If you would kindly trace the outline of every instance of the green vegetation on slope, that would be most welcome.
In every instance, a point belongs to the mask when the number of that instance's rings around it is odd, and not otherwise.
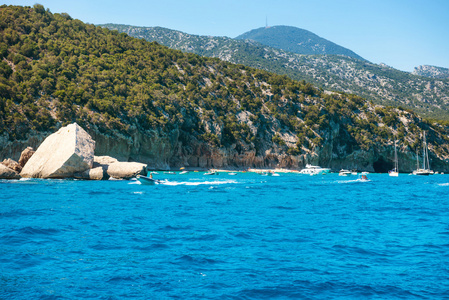
[[[355,94],[373,101],[378,104],[396,106],[401,106],[412,109],[423,116],[443,120],[449,120],[449,80],[426,78],[397,70],[389,67],[370,63],[366,61],[342,55],[301,55],[274,48],[249,40],[245,41],[221,37],[198,36],[158,27],[151,28],[125,25],[105,24],[104,27],[127,33],[132,36],[160,43],[174,49],[210,57],[217,57],[223,60],[273,72],[284,75],[296,80],[305,80],[323,89]]]
[[[135,129],[142,131],[156,130],[164,134],[179,129],[187,138],[182,143],[195,139],[207,143],[213,147],[228,147],[241,144],[260,153],[270,147],[291,155],[310,153],[328,143],[335,143],[335,153],[337,157],[359,149],[365,150],[391,143],[394,136],[398,137],[405,146],[416,149],[423,128],[431,131],[428,137],[430,142],[438,140],[438,155],[447,157],[449,153],[447,131],[443,126],[421,121],[413,112],[393,108],[377,107],[357,96],[338,93],[325,93],[304,81],[295,81],[287,77],[225,62],[218,59],[183,53],[163,46],[73,19],[66,14],[52,14],[40,4],[33,7],[0,6],[0,134],[12,140],[25,138],[29,133],[50,130],[75,121],[84,127],[97,129],[110,135],[118,132],[126,134]],[[339,138],[330,141],[334,128],[340,128]]]

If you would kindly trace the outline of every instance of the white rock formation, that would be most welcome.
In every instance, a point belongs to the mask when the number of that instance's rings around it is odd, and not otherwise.
[[[147,173],[147,165],[142,163],[132,162],[118,162],[110,164],[109,164],[107,168],[107,173],[110,177],[118,179],[129,179],[137,176],[138,175],[146,175]]]
[[[94,160],[93,165],[94,168],[99,166],[112,164],[113,163],[119,162],[117,159],[109,156],[94,156]]]
[[[73,177],[74,173],[81,172],[91,168],[93,164],[94,156],[95,142],[87,132],[77,124],[73,123],[65,127],[61,128],[55,133],[48,136],[24,166],[20,174],[22,177],[41,178],[68,178]]]
[[[107,173],[107,165],[103,165],[101,166],[92,168],[92,169],[85,170],[84,172],[74,173],[74,177],[78,179],[91,180],[106,180],[110,177]]]

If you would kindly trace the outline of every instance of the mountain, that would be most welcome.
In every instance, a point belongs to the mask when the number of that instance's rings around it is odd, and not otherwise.
[[[252,30],[236,37],[236,39],[247,40],[252,40],[271,47],[284,50],[293,53],[309,55],[342,55],[363,60],[364,59],[352,51],[325,39],[309,31],[291,26],[275,26],[271,27],[264,27]]]
[[[297,80],[305,80],[312,83],[318,87],[330,91],[339,91],[360,96],[382,105],[402,106],[414,110],[423,116],[443,120],[449,120],[449,80],[429,78],[418,76],[383,65],[374,64],[364,60],[341,55],[308,55],[298,54],[270,47],[251,40],[238,40],[225,37],[199,36],[159,27],[139,27],[127,25],[107,24],[99,26],[126,33],[132,36],[150,41],[155,41],[168,47],[205,56],[219,58],[223,60],[289,76],[291,78]]]
[[[415,75],[428,77],[438,79],[449,79],[449,69],[447,68],[438,67],[434,66],[423,65],[421,66],[415,67],[413,72],[411,72]]]
[[[392,167],[393,141],[398,140],[401,171],[411,171],[415,166],[417,149],[421,149],[421,134],[426,130],[433,170],[449,172],[449,129],[446,124],[423,119],[410,110],[376,105],[360,97],[339,92],[324,91],[304,81],[296,81],[286,76],[180,51],[73,19],[68,14],[53,14],[37,3],[32,7],[0,5],[0,137],[0,159],[8,158],[18,159],[21,151],[28,146],[37,147],[49,133],[67,124],[76,122],[89,133],[96,142],[95,154],[112,156],[124,161],[139,161],[158,169],[178,168],[182,166],[196,168],[244,168],[248,167],[271,168],[302,168],[307,163],[319,164],[339,171],[341,167],[380,172]]]

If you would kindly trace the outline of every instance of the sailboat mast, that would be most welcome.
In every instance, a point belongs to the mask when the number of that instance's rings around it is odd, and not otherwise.
[[[419,158],[418,149],[416,150],[417,154],[416,153],[417,160],[417,171],[419,168]]]
[[[396,139],[395,142],[395,158],[394,156],[395,162],[395,171],[398,172],[398,161],[397,152]]]
[[[425,131],[423,131],[423,169],[426,169],[426,163],[425,159],[426,155],[425,157],[426,149],[426,144]]]

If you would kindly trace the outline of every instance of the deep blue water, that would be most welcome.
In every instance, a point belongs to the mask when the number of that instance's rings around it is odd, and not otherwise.
[[[146,299],[449,299],[449,175],[422,177],[402,174],[396,179],[384,174],[369,174],[370,182],[357,182],[355,177],[340,177],[335,174],[316,176],[281,174],[277,178],[248,173],[232,176],[222,173],[217,176],[205,176],[200,173],[185,175],[165,175],[161,173],[155,177],[168,179],[167,183],[153,186],[141,185],[134,181],[88,181],[52,180],[0,181],[0,299],[119,299],[123,298]]]

